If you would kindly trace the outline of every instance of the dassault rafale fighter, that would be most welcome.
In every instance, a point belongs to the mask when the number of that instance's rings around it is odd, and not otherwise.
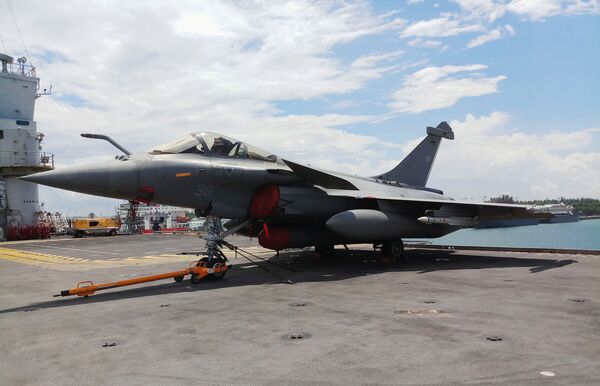
[[[514,219],[532,217],[524,206],[455,201],[438,190],[426,186],[441,139],[454,139],[454,132],[445,121],[434,127],[427,127],[427,137],[392,170],[372,177],[362,177],[324,170],[296,163],[232,138],[211,132],[192,133],[173,142],[155,147],[147,152],[134,155],[105,135],[82,133],[83,137],[107,140],[125,154],[105,163],[73,166],[22,177],[24,180],[72,191],[120,199],[193,208],[198,216],[207,217],[208,231],[205,237],[209,262],[223,261],[224,255],[220,249],[225,244],[224,238],[234,233],[258,237],[260,246],[277,251],[314,246],[317,253],[326,254],[339,244],[369,243],[382,250],[384,255],[399,261],[404,257],[403,238],[426,238],[439,237],[462,228],[476,226],[482,221],[497,219]],[[227,232],[221,227],[221,218],[232,219],[226,224]]]

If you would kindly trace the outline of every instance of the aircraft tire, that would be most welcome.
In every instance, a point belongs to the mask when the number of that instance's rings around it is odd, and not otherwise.
[[[195,274],[192,274],[190,279],[192,284],[200,284],[202,282],[202,278],[197,274],[193,273]]]
[[[406,256],[404,250],[404,245],[401,239],[400,240],[392,241],[384,242],[382,250],[383,256],[387,258],[391,258],[395,262],[402,262],[406,261]]]
[[[184,277],[185,276],[175,276],[174,278],[175,282],[179,282],[178,283],[183,281]]]
[[[228,271],[224,271],[217,273],[213,273],[208,276],[208,279],[211,280],[219,280],[223,279],[227,272]]]

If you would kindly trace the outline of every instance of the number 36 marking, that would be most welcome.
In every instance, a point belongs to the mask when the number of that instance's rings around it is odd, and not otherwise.
[[[210,198],[212,195],[214,187],[213,185],[206,185],[198,184],[200,185],[196,185],[194,195],[195,197],[204,198]]]

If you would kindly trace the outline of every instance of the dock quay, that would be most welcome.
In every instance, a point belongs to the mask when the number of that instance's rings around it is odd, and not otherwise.
[[[52,298],[54,294],[85,280],[101,282],[171,271],[185,267],[197,257],[177,254],[182,251],[200,251],[205,244],[195,237],[177,234],[151,234],[108,237],[68,238],[0,243],[0,342],[4,352],[0,367],[0,385],[155,385],[174,384],[233,385],[464,384],[547,384],[592,385],[600,383],[600,259],[597,251],[567,251],[407,245],[408,263],[383,264],[369,245],[337,249],[330,258],[320,258],[311,251],[283,251],[278,257],[248,238],[233,236],[227,240],[252,254],[251,262],[227,250],[233,267],[222,280],[191,284],[189,278],[180,283],[167,280],[105,291],[88,297]]]

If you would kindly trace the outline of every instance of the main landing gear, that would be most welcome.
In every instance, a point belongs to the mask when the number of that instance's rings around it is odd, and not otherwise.
[[[407,258],[404,249],[404,245],[402,240],[397,240],[393,241],[387,241],[382,244],[381,249],[382,254],[383,262],[387,262],[391,263],[398,262],[406,262]]]

